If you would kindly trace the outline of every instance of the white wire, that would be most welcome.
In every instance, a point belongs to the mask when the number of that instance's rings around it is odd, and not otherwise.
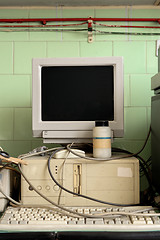
[[[75,218],[75,215],[79,215],[80,216],[86,218],[97,218],[104,217],[102,218],[110,217],[127,216],[140,216],[147,217],[160,216],[160,213],[140,213],[141,211],[146,212],[144,211],[149,211],[154,210],[154,208],[150,208],[142,209],[135,210],[131,212],[123,212],[119,211],[115,212],[108,212],[97,214],[91,214],[93,215],[87,214],[81,214],[64,207],[60,206],[52,201],[50,200],[34,188],[34,186],[27,180],[28,184],[32,187],[34,191],[35,191],[43,198],[50,203],[58,208],[57,210],[56,208],[55,211],[58,211],[64,214],[64,213],[63,211],[71,213],[69,214],[65,213],[65,214]],[[21,203],[16,201],[6,194],[5,193],[0,186],[0,191],[8,200],[17,205],[19,206],[17,207],[24,207],[43,208],[49,208],[53,210],[54,210],[52,207],[44,206],[46,207],[42,206],[38,205],[39,206],[28,205],[24,205]],[[26,177],[19,166],[20,170],[22,174],[26,181]],[[58,210],[59,208],[61,210]],[[74,215],[72,215],[73,213]]]
[[[123,155],[119,155],[114,157],[108,158],[96,158],[83,156],[74,151],[75,150],[70,148],[70,144],[67,145],[67,150],[76,156],[80,158],[87,159],[85,160],[100,161],[109,161],[116,160],[124,158],[124,159],[129,157],[133,157],[133,154]]]
[[[39,152],[31,153],[33,152],[30,153],[19,155],[18,158],[25,159],[23,158],[28,158],[29,157],[38,155],[53,151],[57,150],[63,147],[56,147],[54,148],[53,148],[45,150]]]
[[[38,195],[40,195],[40,196],[51,204],[58,208],[62,209],[61,210],[69,212],[73,214],[78,215],[82,217],[85,217],[92,218],[93,216],[85,214],[78,213],[74,211],[72,211],[72,210],[61,206],[57,204],[51,200],[49,199],[44,195],[37,190],[31,183],[25,175],[22,170],[20,166],[20,164],[18,164],[19,169],[22,175],[27,182]],[[95,215],[94,217],[96,217]],[[99,217],[98,215],[97,217]]]
[[[68,214],[66,211],[65,214],[63,210],[62,212],[60,209],[54,207],[43,205],[38,205],[34,206],[29,204],[21,204],[17,206],[16,204],[14,205],[12,205],[12,207],[19,208],[28,208],[39,209],[39,208],[43,209],[52,210],[54,212],[58,212],[64,215],[65,216],[73,217],[73,218],[78,217],[74,215],[76,214],[71,215],[73,214]]]
[[[63,179],[64,169],[64,165],[68,157],[70,152],[68,150],[65,158],[63,162],[61,167],[62,169],[61,177],[62,181],[62,187],[63,185]],[[58,198],[58,204],[60,204],[60,200],[62,192],[62,188],[60,188],[60,192]],[[72,142],[71,147],[73,144]]]
[[[160,216],[160,213],[138,213],[136,212],[143,211],[148,211],[148,209],[137,210],[138,211],[131,212],[114,212],[110,213],[110,212],[98,214],[94,215],[95,214],[90,215],[86,214],[81,214],[71,210],[67,208],[65,208],[55,203],[46,197],[42,194],[36,189],[34,187],[27,178],[22,171],[21,167],[20,169],[20,165],[19,163],[19,168],[23,176],[28,183],[33,189],[36,192],[43,198],[50,203],[60,209],[66,212],[66,211],[75,215],[78,215],[85,218],[91,218],[108,217],[106,216],[113,217],[114,215],[129,216]],[[105,161],[109,161],[121,158],[131,157],[134,155],[123,155],[116,157],[105,159],[94,158],[81,156],[80,154],[74,153],[76,152],[69,147],[72,145],[73,145],[73,143],[69,145],[67,145],[67,150],[73,154],[81,158],[88,159],[86,160]],[[53,148],[42,151],[41,152],[24,154],[25,155],[20,155],[19,158],[23,159],[29,157],[38,155],[49,152],[54,151],[61,148],[62,147],[55,147],[57,148]],[[8,196],[3,192],[2,191],[2,189],[0,189],[0,190],[4,196],[14,203],[14,204],[21,205],[21,203],[17,202]],[[74,216],[72,215],[71,215],[72,217]],[[35,207],[34,205],[33,207]],[[153,210],[152,208],[151,210]]]
[[[0,151],[3,151],[3,149],[0,145]]]
[[[91,214],[82,214],[74,211],[65,207],[63,207],[55,203],[49,199],[37,190],[30,182],[26,177],[22,171],[22,170],[19,163],[18,165],[20,170],[23,176],[28,183],[33,189],[36,192],[43,198],[50,203],[60,209],[66,212],[68,212],[75,215],[78,215],[85,218],[97,218],[104,217],[102,218],[109,217],[113,217],[114,215],[119,216],[119,215],[124,216],[160,216],[160,213],[138,213],[141,211],[146,212],[144,211],[148,211],[148,208],[140,210],[140,209],[130,212],[119,212],[121,211],[113,212],[108,212],[97,214],[93,215],[95,214],[89,215]],[[149,209],[152,210],[153,210],[153,208]]]

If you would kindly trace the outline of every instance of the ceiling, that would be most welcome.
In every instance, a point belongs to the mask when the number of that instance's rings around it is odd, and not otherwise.
[[[144,5],[151,5],[153,6],[158,5],[160,4],[160,0],[0,0],[0,7],[32,7],[32,6],[36,7],[40,7],[44,6],[48,7],[55,6],[97,6],[125,6]]]

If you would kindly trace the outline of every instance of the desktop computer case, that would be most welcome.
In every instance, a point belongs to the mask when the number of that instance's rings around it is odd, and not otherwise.
[[[56,180],[66,188],[74,192],[89,196],[104,201],[122,204],[139,204],[139,160],[133,157],[131,158],[127,158],[109,161],[92,161],[78,158],[74,159],[67,159],[64,164],[64,159],[51,159],[51,170]],[[22,168],[23,172],[36,189],[48,198],[56,203],[59,203],[64,206],[102,206],[102,204],[85,199],[81,197],[70,194],[64,191],[61,192],[59,187],[55,184],[48,173],[47,164],[48,156],[36,156],[27,158],[28,165],[23,165]],[[21,200],[23,204],[39,205],[51,205],[35,192],[22,177],[21,180]]]
[[[153,183],[156,188],[157,192],[160,193],[160,143],[159,145],[160,141],[160,94],[152,97],[151,108],[151,130],[152,128],[151,135],[151,142],[152,160],[152,177]]]

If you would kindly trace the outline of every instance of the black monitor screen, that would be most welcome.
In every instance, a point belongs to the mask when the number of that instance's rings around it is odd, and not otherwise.
[[[42,114],[42,121],[84,121],[107,120],[114,120],[114,66],[47,66],[41,68],[41,74]]]

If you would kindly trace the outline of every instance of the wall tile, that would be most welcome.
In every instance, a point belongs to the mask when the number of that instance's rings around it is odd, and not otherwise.
[[[47,47],[47,57],[78,57],[79,55],[79,44],[76,42],[48,42]]]
[[[1,88],[0,101],[0,107],[31,107],[31,83],[30,76],[20,75],[0,75],[0,84]]]
[[[143,26],[156,27],[157,25],[157,23],[145,22],[144,23],[140,22],[129,22],[129,26],[132,26],[128,28],[128,34],[129,40],[140,41],[154,41],[159,39],[160,31],[160,29],[150,28],[143,28]],[[137,28],[135,27],[136,25],[137,27]]]
[[[121,18],[128,17],[128,8],[126,7],[122,8],[118,8],[120,9],[116,8],[118,9],[114,8],[99,8],[95,9],[95,17],[98,18]]]
[[[17,108],[15,109],[14,126],[14,140],[33,140],[32,133],[32,112],[31,108]]]
[[[0,83],[2,89],[0,99],[0,112],[1,116],[0,121],[0,143],[4,145],[6,150],[15,156],[29,151],[33,148],[42,144],[42,140],[38,139],[32,138],[31,113],[31,103],[30,88],[32,57],[63,57],[94,56],[124,56],[124,68],[125,72],[124,79],[124,94],[125,116],[125,138],[119,139],[114,142],[115,146],[123,147],[132,151],[136,151],[138,147],[142,145],[147,133],[150,122],[150,76],[157,72],[157,59],[155,56],[155,41],[159,36],[138,36],[119,35],[121,31],[125,33],[136,32],[144,33],[149,32],[160,32],[160,30],[116,28],[110,28],[94,26],[96,30],[111,32],[116,32],[116,34],[111,34],[93,33],[93,43],[88,44],[87,40],[88,36],[87,31],[79,32],[0,32],[0,59],[1,63],[0,74]],[[117,9],[113,8],[106,9],[102,8],[73,9],[64,9],[62,6],[54,9],[6,9],[8,10],[0,9],[0,14],[1,18],[35,18],[86,17],[92,16],[95,17],[130,17],[159,18],[159,9],[137,9],[126,7]],[[104,24],[131,24],[140,25],[143,23],[107,22],[100,22]],[[147,159],[150,148],[149,143],[143,155]],[[78,29],[83,28],[87,29],[87,25],[72,27]],[[144,25],[154,26],[156,23],[149,22]],[[145,95],[140,93],[145,91]],[[6,90],[9,96],[7,98]],[[13,53],[14,55],[14,63],[13,60]]]
[[[82,57],[93,56],[91,57],[102,56],[112,56],[112,42],[95,42],[91,43],[85,42],[87,43],[80,43],[80,56]]]
[[[3,150],[7,152],[13,157],[17,157],[22,154],[27,153],[30,151],[31,151],[31,142],[29,141],[2,141],[0,139],[0,145],[3,149]]]
[[[46,57],[46,44],[43,42],[17,42],[15,43],[14,52],[14,73],[17,74],[31,74],[32,70],[32,58],[41,58]]]
[[[90,16],[94,16],[94,10],[92,9],[84,9],[82,10],[74,8],[72,9],[63,9],[63,7],[59,7],[61,8],[47,10],[49,9],[40,10],[34,11],[33,9],[30,13],[30,17],[34,17],[53,18],[83,18],[85,17],[86,18]],[[36,40],[40,41],[47,40],[57,41],[57,40],[61,41],[62,39],[66,41],[74,41],[72,40],[85,41],[86,39],[87,33],[81,32],[64,31],[66,30],[64,29],[76,29],[80,27],[78,26],[72,27],[60,27],[65,30],[63,31],[51,32],[47,32],[41,33],[43,32],[37,33],[31,32],[30,35],[30,39],[34,41]],[[47,24],[58,24],[58,25],[62,24],[66,25],[65,24],[71,25],[72,24],[76,24],[79,22],[62,22],[56,21],[58,22],[51,22]],[[86,28],[87,30],[87,24],[81,27],[82,28]]]
[[[3,41],[11,42],[16,41],[26,41],[30,38],[28,38],[28,35],[29,37],[28,32],[18,32],[14,31],[8,32],[9,29],[6,29],[6,32],[2,31],[0,31],[0,42]]]
[[[32,141],[32,150],[36,148],[41,146],[45,146],[49,149],[57,147],[60,147],[62,145],[58,144],[45,144],[47,143],[44,144],[42,139],[41,138],[37,138],[36,140],[36,137],[34,141]]]
[[[156,29],[152,29],[146,28],[147,29],[139,28],[141,29],[135,28],[131,28],[128,30],[132,33],[141,33],[141,35],[134,35],[130,36],[130,40],[136,40],[138,36],[139,39],[140,40],[154,40],[159,39],[160,30]],[[132,18],[159,18],[159,9],[138,9],[130,8],[129,11],[129,17]],[[154,22],[130,22],[129,25],[134,26],[158,26],[158,23]],[[147,33],[152,33],[150,34],[156,33],[159,35],[142,35]]]
[[[128,151],[130,151],[130,142],[129,141],[124,139],[125,138],[115,138],[113,141],[112,146],[112,150],[113,152],[114,148],[122,149]]]
[[[136,140],[138,141],[133,140],[117,139],[116,138],[112,144],[112,147],[119,148],[125,150],[126,150],[132,153],[136,153],[140,151],[142,148],[144,144],[145,140],[146,139],[142,140]],[[151,153],[151,142],[149,137],[149,141],[148,141],[146,146],[142,152],[140,154],[141,157],[145,159],[148,159],[150,157]]]
[[[137,141],[122,139],[117,139],[119,138],[115,139],[112,145],[112,147],[116,147],[121,149],[126,150],[132,153],[134,153],[138,152],[143,145],[144,141]]]
[[[23,32],[25,31],[19,32],[23,29],[12,29],[12,30],[9,28],[0,28],[0,41],[24,41],[28,40],[28,32]],[[29,12],[29,10],[27,9],[0,9],[0,18],[5,19],[15,19],[28,18]],[[12,23],[8,23],[8,25],[15,25],[20,26],[25,24],[23,23],[18,23],[14,22]],[[2,25],[4,25],[3,22]],[[5,25],[7,25],[6,23]],[[6,29],[6,33],[5,31]]]
[[[36,139],[31,142],[32,150],[38,147],[42,146],[46,146],[46,144],[44,144],[42,139],[40,138],[34,138]]]
[[[43,41],[61,41],[62,37],[62,33],[58,31],[56,33],[56,27],[53,32],[52,29],[48,29],[47,31],[42,31],[45,29],[41,29],[43,30],[38,32],[34,32],[34,31],[29,33],[29,37],[30,41],[40,41],[38,42]]]
[[[110,26],[117,25],[126,25],[126,23],[124,22],[115,22],[111,21],[107,22],[103,21],[105,22],[97,22],[97,25],[95,25],[96,30],[100,31],[101,32],[96,32],[96,41],[102,40],[107,41],[116,40],[114,41],[121,40],[128,40],[128,35],[124,35],[120,34],[120,32],[128,32],[128,29],[124,28],[123,30],[122,28],[108,27],[98,26],[98,24],[107,25],[112,25]],[[96,9],[95,12],[95,17],[98,18],[127,18],[128,16],[128,9],[124,7],[125,8],[117,9],[116,8],[110,9],[112,8],[106,9]],[[119,35],[118,33],[119,32]]]
[[[131,105],[134,106],[150,106],[151,104],[151,97],[153,94],[151,90],[151,80],[152,74],[134,74],[136,75],[131,75]]]
[[[13,73],[13,44],[8,42],[0,42],[0,64],[1,62],[0,70],[0,74],[9,74]]]
[[[160,11],[157,7],[157,9],[152,9],[148,8],[144,9],[136,9],[131,7],[129,10],[129,17],[132,18],[159,18],[159,15]]]
[[[72,42],[73,40],[78,42],[81,41],[87,42],[88,40],[88,33],[87,28],[85,27],[77,27],[73,29],[86,29],[85,31],[73,31],[72,32],[73,28],[69,28],[69,30],[65,30],[65,28],[63,32],[62,30],[62,40],[65,41],[70,41]],[[69,31],[70,30],[72,31]]]
[[[124,30],[117,28],[109,28],[96,25],[95,28],[96,32],[94,33],[93,34],[93,35],[95,39],[95,41],[117,41],[121,40],[126,41],[128,40],[128,29],[125,28]]]
[[[74,41],[85,41],[86,43],[88,36],[87,29],[88,25],[86,24],[81,26],[76,26],[76,25],[72,27],[63,27],[64,31],[62,31],[62,37],[63,41],[73,41],[74,38]],[[58,11],[58,12],[62,18],[88,18],[89,16],[93,16],[94,18],[94,9],[79,9],[75,8],[69,9],[63,9],[62,7],[62,9]],[[82,21],[78,22],[65,22],[62,24],[78,24],[84,22]],[[74,29],[78,30],[81,29],[86,29],[86,31],[71,31]],[[70,31],[66,30],[68,29],[72,30]]]
[[[146,138],[147,126],[147,117],[146,108],[144,107],[127,107],[124,112],[125,116],[124,127],[125,133],[124,137],[126,138],[124,139],[137,140],[144,139]]]
[[[124,41],[120,42],[114,42],[113,48],[114,52],[114,56],[123,56],[124,58],[124,72],[127,73],[146,73],[146,43],[142,41]]]
[[[157,73],[158,71],[158,57],[156,55],[156,42],[154,41],[147,41],[147,73],[153,73],[153,75]]]
[[[131,100],[130,95],[131,97],[130,81],[130,76],[126,74],[124,76],[124,106],[130,106],[131,104]]]
[[[0,140],[13,140],[13,109],[11,108],[0,108]]]
[[[83,9],[73,8],[69,9],[65,9],[61,8],[63,9],[58,11],[61,12],[61,17],[66,18],[87,18],[91,16],[94,17],[94,8]]]
[[[29,37],[30,41],[61,41],[62,37],[62,33],[58,31],[55,32],[56,28],[55,27],[53,32],[52,29],[50,29],[46,31],[44,31],[44,29],[37,31],[36,32],[32,31],[29,33]],[[30,18],[60,18],[60,10],[52,8],[53,9],[34,9],[30,10],[29,15]],[[57,25],[62,24],[61,22],[48,22],[47,25]],[[32,25],[36,24],[34,22],[30,24]]]
[[[3,20],[3,18],[7,19],[7,18],[11,19],[24,18],[28,18],[29,10],[27,9],[0,9],[0,15]]]
[[[129,40],[140,41],[154,41],[159,39],[160,33],[160,29],[153,29],[141,28],[143,29],[139,28],[129,28]],[[143,25],[139,23],[135,23],[134,25],[132,24],[130,24],[134,26],[139,25]]]
[[[59,16],[57,16],[59,11],[59,10],[55,8],[50,8],[52,9],[30,9],[29,14],[29,18],[55,18]]]

